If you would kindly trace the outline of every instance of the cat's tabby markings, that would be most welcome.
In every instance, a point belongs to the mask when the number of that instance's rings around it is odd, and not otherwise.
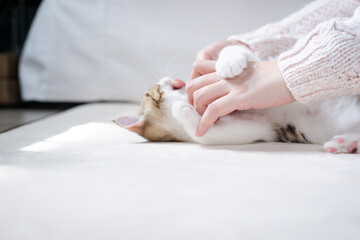
[[[304,134],[297,129],[296,128],[296,127],[290,124],[289,124],[284,127],[276,127],[275,130],[277,134],[277,137],[278,141],[282,142],[293,143],[311,143],[311,142],[307,140]]]

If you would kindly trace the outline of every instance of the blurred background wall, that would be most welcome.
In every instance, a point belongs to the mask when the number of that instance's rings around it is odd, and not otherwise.
[[[43,0],[2,0],[1,4],[0,31],[0,49],[3,68],[10,69],[5,77],[0,75],[0,96],[7,96],[9,102],[20,101],[18,86],[17,65],[19,53],[23,54],[21,81],[22,99],[26,101],[55,102],[80,102],[106,100],[115,101],[135,101],[140,99],[143,92],[165,74],[187,80],[191,70],[191,65],[197,51],[213,41],[224,39],[235,33],[245,33],[271,22],[277,21],[300,9],[312,0],[226,0],[220,1],[206,0],[158,0],[154,1],[140,0]],[[36,18],[28,34],[35,12]],[[26,38],[27,42],[23,50],[23,43]]]
[[[21,103],[19,88],[18,73],[18,68],[19,56],[32,21],[36,13],[36,11],[42,0],[2,0],[0,3],[0,106],[13,106]]]

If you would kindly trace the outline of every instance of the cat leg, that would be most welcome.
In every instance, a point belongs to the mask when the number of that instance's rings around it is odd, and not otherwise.
[[[360,146],[360,133],[348,133],[350,134],[338,135],[333,137],[330,141],[326,142],[323,146],[326,151],[332,153],[357,153],[358,151],[358,143]]]
[[[224,48],[220,53],[218,59],[216,63],[216,71],[219,76],[223,78],[232,78],[239,75],[243,72],[246,67],[248,61],[258,61],[257,57],[247,48],[244,46],[236,45],[232,45],[234,46],[229,46]]]
[[[196,137],[196,131],[201,118],[201,117],[191,105],[185,102],[177,101],[172,106],[172,114],[182,126],[191,139],[195,142],[206,145],[242,144],[251,143],[257,141],[271,141],[275,139],[275,135],[273,129],[272,124],[259,116],[254,116],[250,114],[242,113],[236,115],[240,116],[226,116],[221,118],[212,126],[208,130],[202,137]]]
[[[183,127],[185,131],[190,137],[193,141],[198,142],[195,136],[198,125],[200,121],[201,117],[196,111],[193,106],[186,102],[182,101],[177,101],[173,103],[172,108],[172,113],[173,115]]]
[[[248,144],[260,141],[271,141],[275,140],[275,135],[272,124],[265,119],[263,119],[259,116],[255,116],[244,114],[245,116],[236,117],[232,116],[225,116],[217,120],[208,130],[202,137],[198,138],[198,142],[202,144],[209,145],[221,145]]]

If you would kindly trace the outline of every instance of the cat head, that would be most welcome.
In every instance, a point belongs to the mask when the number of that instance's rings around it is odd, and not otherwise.
[[[160,80],[160,82],[151,87],[145,94],[141,102],[139,112],[137,116],[124,116],[118,117],[115,121],[118,125],[130,131],[134,132],[148,140],[153,141],[186,141],[187,138],[180,125],[172,115],[171,108],[173,102],[180,100],[187,101],[185,88],[179,89],[173,89],[171,85],[171,78],[166,77]]]

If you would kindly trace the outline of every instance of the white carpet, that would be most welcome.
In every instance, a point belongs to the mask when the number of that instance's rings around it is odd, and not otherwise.
[[[324,153],[320,145],[266,143],[238,146],[205,147],[193,144],[177,143],[148,143],[138,136],[120,128],[110,121],[119,113],[134,109],[134,105],[116,104],[91,104],[78,107],[0,135],[0,240],[24,239],[45,240],[54,239],[170,239],[311,239],[360,239],[360,155],[333,155]]]

